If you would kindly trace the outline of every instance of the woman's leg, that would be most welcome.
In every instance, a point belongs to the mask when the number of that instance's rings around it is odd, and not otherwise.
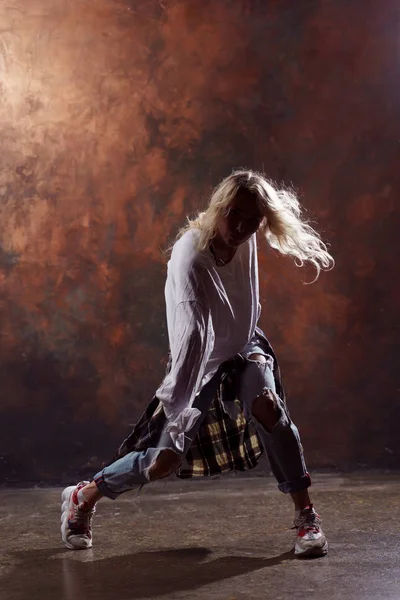
[[[75,486],[70,486],[63,491],[62,498],[62,511],[61,524],[62,539],[69,549],[86,549],[92,546],[91,522],[95,511],[96,504],[103,496],[114,500],[123,493],[135,489],[155,480],[167,477],[177,470],[199,429],[206,415],[218,387],[220,378],[218,372],[204,387],[193,403],[193,407],[199,409],[201,414],[194,425],[185,435],[185,444],[182,452],[177,451],[170,435],[166,431],[167,423],[160,433],[159,441],[156,448],[149,448],[143,451],[132,451],[106,467],[96,474],[91,482],[81,482]]]
[[[192,408],[197,408],[201,414],[197,419],[194,425],[185,434],[185,441],[183,451],[179,452],[176,448],[170,434],[166,432],[167,422],[160,434],[157,447],[138,452],[133,451],[106,467],[94,477],[92,482],[82,490],[85,497],[89,501],[94,501],[98,498],[104,496],[114,499],[122,493],[134,489],[152,481],[167,477],[176,471],[190,447],[204,419],[216,393],[220,380],[220,376],[218,372],[203,388],[199,394],[195,397]]]
[[[241,377],[239,393],[246,418],[254,418],[259,436],[270,460],[272,470],[278,482],[278,487],[282,492],[294,495],[294,500],[297,505],[300,492],[300,499],[311,483],[306,467],[298,429],[290,418],[285,402],[276,395],[273,371],[273,357],[260,354],[253,354],[248,357],[248,362]],[[298,506],[301,510],[305,506]]]
[[[246,416],[254,418],[258,434],[269,459],[272,470],[278,482],[278,487],[282,492],[290,494],[295,506],[295,525],[298,531],[295,547],[296,554],[304,556],[314,555],[319,556],[327,553],[327,544],[326,539],[321,529],[319,516],[315,512],[308,493],[308,488],[311,484],[310,478],[306,468],[302,447],[298,430],[291,419],[285,403],[276,393],[273,372],[273,357],[255,353],[248,356],[248,362],[241,377],[239,394]]]
[[[153,480],[168,476],[177,469],[183,456],[171,448],[161,445],[157,448],[150,448],[141,452],[131,452],[111,464],[98,473],[91,482],[81,482],[64,490],[62,496],[62,511],[61,524],[62,540],[69,549],[86,549],[92,547],[92,532],[91,525],[97,502],[104,497],[114,499],[124,492],[137,488]],[[165,437],[163,443],[168,444],[169,440]],[[172,439],[169,446],[173,447]]]

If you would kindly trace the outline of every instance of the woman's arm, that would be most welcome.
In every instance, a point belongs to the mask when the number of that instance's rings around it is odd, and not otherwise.
[[[176,306],[168,323],[171,357],[171,367],[157,393],[163,404],[168,421],[175,420],[184,409],[190,407],[196,394],[199,390],[206,366],[214,345],[214,335],[209,310],[197,301],[186,301],[180,303]]]

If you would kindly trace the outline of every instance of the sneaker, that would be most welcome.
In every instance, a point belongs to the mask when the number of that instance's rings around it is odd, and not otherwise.
[[[68,548],[73,550],[84,549],[92,548],[92,535],[91,524],[93,516],[95,512],[95,507],[89,508],[86,502],[79,504],[77,496],[79,490],[86,486],[89,482],[83,481],[74,486],[70,486],[64,489],[61,498],[62,502],[61,513],[61,528],[62,540]]]
[[[312,503],[302,511],[294,518],[294,528],[297,529],[297,536],[294,548],[294,552],[297,557],[317,557],[326,555],[328,551],[328,543],[324,534],[321,528],[321,519],[314,509]]]

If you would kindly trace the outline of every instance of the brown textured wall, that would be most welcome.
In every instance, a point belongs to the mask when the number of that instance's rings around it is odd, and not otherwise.
[[[1,286],[0,391],[0,473],[6,481],[58,481],[74,473],[89,472],[109,455],[149,399],[162,376],[167,345],[163,299],[165,260],[161,252],[188,212],[203,204],[211,186],[237,165],[265,169],[272,178],[292,183],[302,190],[304,204],[313,212],[337,260],[337,268],[311,287],[302,285],[304,273],[266,250],[261,254],[262,324],[280,356],[292,412],[301,431],[310,467],[399,466],[398,310],[400,305],[398,262],[400,243],[398,227],[400,88],[398,76],[398,1],[328,0],[301,2],[162,0],[32,0],[25,2],[10,1],[0,3],[0,278]]]

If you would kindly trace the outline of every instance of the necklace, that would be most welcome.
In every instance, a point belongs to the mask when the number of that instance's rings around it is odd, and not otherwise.
[[[224,266],[231,261],[233,257],[236,252],[236,248],[235,250],[232,256],[231,256],[227,258],[217,258],[216,254],[215,249],[211,243],[210,245],[210,250],[215,260],[216,265],[219,266]]]

